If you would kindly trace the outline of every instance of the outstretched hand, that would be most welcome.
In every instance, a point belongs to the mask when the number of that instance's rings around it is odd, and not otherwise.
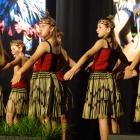
[[[64,76],[64,80],[71,80],[75,74],[75,72],[71,69],[65,73]]]
[[[124,79],[127,79],[137,76],[137,71],[135,70],[131,70],[130,71],[129,66],[125,68],[124,75]]]
[[[11,84],[16,84],[17,83],[21,80],[22,76],[21,72],[19,71],[17,71],[14,75],[11,81],[13,83]]]

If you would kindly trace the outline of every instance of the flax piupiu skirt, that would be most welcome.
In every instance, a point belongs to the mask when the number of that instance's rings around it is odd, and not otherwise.
[[[28,110],[27,97],[27,92],[26,88],[12,88],[9,98],[8,103],[7,101],[6,112],[19,114],[20,115],[27,115]]]
[[[120,94],[118,91],[115,80],[113,79],[113,75],[110,73],[100,72],[96,72],[90,74],[88,82],[87,90],[84,107],[83,110],[83,116],[81,116],[85,119],[91,119],[104,118],[108,118],[110,117],[115,119],[119,117],[123,114],[121,103],[121,99]]]
[[[34,72],[31,79],[31,84],[29,96],[29,114],[27,115],[34,117],[41,117],[45,116],[53,118],[57,118],[64,114],[67,108],[67,104],[65,99],[64,88],[60,81],[58,81],[58,80],[55,73],[51,72]]]

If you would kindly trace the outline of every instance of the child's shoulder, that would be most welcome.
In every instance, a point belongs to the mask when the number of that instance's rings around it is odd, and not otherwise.
[[[47,46],[51,46],[51,43],[48,41],[43,41],[38,44],[40,45],[42,45],[45,46],[43,45]]]
[[[25,55],[24,55],[20,58],[23,64],[24,63],[30,58]]]
[[[44,42],[40,42],[38,46],[38,48],[46,51],[46,52],[50,52],[51,49],[52,51],[52,46],[50,42],[46,41],[42,41]]]
[[[101,39],[97,39],[99,40],[95,41],[101,43],[99,42],[103,43],[106,43],[108,41],[106,39],[102,38]]]
[[[104,48],[104,46],[107,46],[107,40],[105,39],[101,39],[103,38],[99,39],[95,42],[95,44]]]

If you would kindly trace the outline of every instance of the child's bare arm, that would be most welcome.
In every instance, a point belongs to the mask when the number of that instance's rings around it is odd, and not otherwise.
[[[61,49],[61,53],[63,56],[65,60],[70,67],[72,67],[77,63],[67,54],[69,53],[65,52],[67,51],[62,48]]]
[[[133,70],[140,61],[140,50],[137,54],[129,67],[130,70]]]
[[[49,52],[50,52],[50,48],[48,43],[44,42],[43,42],[39,44],[35,52],[34,53],[24,64],[14,75],[12,79],[12,83],[14,84],[20,81],[20,80],[23,76],[25,73],[26,72],[31,69],[31,68],[33,65],[44,53]]]
[[[8,69],[17,65],[20,64],[21,60],[21,57],[18,57],[16,58],[12,61],[7,63],[1,70],[2,71]]]

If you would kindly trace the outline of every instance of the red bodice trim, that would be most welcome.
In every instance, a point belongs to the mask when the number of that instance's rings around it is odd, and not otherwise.
[[[108,61],[110,54],[110,49],[109,48],[105,48],[103,49],[96,54],[94,55],[93,64],[91,68],[91,71],[96,71],[94,70],[99,71],[106,70],[106,69],[108,66]]]
[[[43,71],[49,71],[51,67],[52,61],[52,54],[50,53],[48,53],[44,55],[43,58],[44,59],[41,59],[37,60],[37,61],[34,65],[34,72]]]
[[[26,80],[22,79],[24,80],[22,80],[15,84],[11,85],[12,88],[26,88],[27,87],[27,83]]]

